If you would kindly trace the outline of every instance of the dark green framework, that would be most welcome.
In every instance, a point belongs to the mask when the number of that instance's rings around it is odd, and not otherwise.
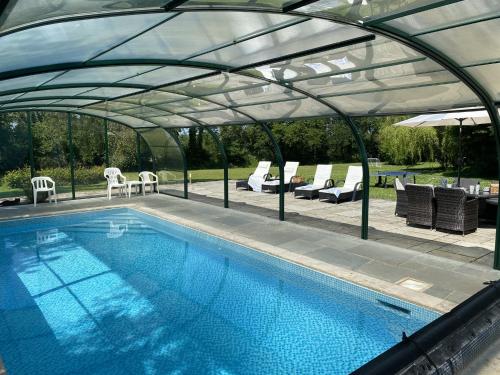
[[[183,0],[168,2],[162,10],[135,11],[133,10],[116,13],[121,15],[143,13],[162,12],[166,10],[184,12],[211,11],[222,11],[255,12],[281,14],[286,13],[302,17],[306,19],[317,18],[329,20],[373,32],[376,35],[382,35],[406,45],[438,63],[454,75],[474,92],[481,101],[490,116],[495,133],[495,138],[497,149],[497,162],[500,173],[500,119],[494,98],[489,95],[486,89],[463,68],[459,66],[447,56],[411,35],[407,35],[384,24],[383,22],[438,7],[444,6],[461,0],[440,1],[400,12],[368,20],[363,25],[348,19],[326,13],[304,14],[294,10],[302,6],[316,2],[316,0],[304,0],[287,2],[282,9],[272,9],[253,5],[246,7],[223,5],[209,6],[183,7]],[[363,167],[363,193],[361,238],[366,239],[368,235],[369,179],[366,151],[358,130],[352,118],[318,97],[302,92],[306,96],[331,108],[347,123],[351,130],[360,150]],[[181,65],[210,69],[213,72],[183,80],[189,81],[216,74],[222,71],[241,74],[241,70],[271,62],[261,60],[258,64],[236,68],[185,63]],[[224,166],[224,182],[225,186],[224,207],[228,206],[227,182],[228,178],[227,167],[228,162],[225,153],[224,146],[217,137],[215,132],[209,131],[216,141],[221,153]],[[265,124],[259,123],[272,141],[277,161],[280,167],[280,176],[283,176],[283,160],[279,146],[275,141],[272,132]],[[499,210],[497,220],[494,265],[494,269],[500,269],[500,212]],[[187,166],[185,154],[175,133],[170,129],[165,129],[177,143],[184,159],[184,197],[188,198],[187,185]],[[151,64],[176,65],[177,62],[171,62],[152,60],[130,61],[120,61],[107,62],[111,65],[136,64]],[[64,64],[50,67],[51,70],[72,69],[92,66],[92,62],[83,64]],[[284,221],[283,179],[280,178],[280,199],[279,218]],[[289,58],[311,54],[318,51],[308,50],[294,55],[284,56],[273,60],[280,61]],[[65,17],[64,20],[98,17],[102,15],[73,16]],[[449,29],[468,24],[463,22],[440,27],[439,30]],[[36,73],[36,71],[28,69],[15,72],[20,76]],[[32,160],[31,116],[29,114],[30,144],[30,162]],[[484,18],[486,20],[500,17],[498,14]],[[208,125],[195,121],[198,125],[209,129]],[[344,45],[354,44],[360,41],[347,41]],[[136,87],[149,91],[155,87]],[[327,49],[337,48],[335,44],[322,48]],[[53,21],[43,21],[36,25],[47,24]],[[272,83],[289,87],[277,81],[272,81]],[[7,110],[12,111],[21,111],[15,107]],[[17,30],[7,32],[2,35],[24,29],[24,27]],[[472,20],[468,23],[474,23],[482,20]],[[188,115],[180,115],[194,121]],[[423,33],[438,31],[437,30],[427,30]],[[0,74],[0,79],[9,77]],[[301,91],[296,88],[292,88],[296,93]],[[109,117],[111,121],[121,122]],[[107,120],[104,116],[105,122],[107,128]],[[108,155],[106,151],[106,158],[108,163]],[[84,86],[97,86],[89,84]],[[127,39],[132,39],[140,34]],[[92,98],[98,100],[103,98]],[[40,109],[47,111],[51,109]]]

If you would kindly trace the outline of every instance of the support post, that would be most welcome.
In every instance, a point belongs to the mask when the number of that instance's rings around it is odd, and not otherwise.
[[[109,159],[109,148],[108,129],[108,121],[106,118],[104,121],[104,133],[105,151],[105,164],[107,168],[110,166]]]
[[[270,128],[264,123],[260,123],[261,127],[265,131],[274,147],[274,151],[279,167],[279,220],[284,222],[285,218],[285,208],[284,185],[284,162],[280,147],[279,146]]]
[[[72,200],[76,199],[75,188],[75,184],[74,163],[73,142],[72,131],[72,114],[68,112],[67,117],[67,130],[68,142],[69,152],[70,170],[71,180]]]
[[[356,125],[353,121],[349,116],[345,116],[344,118],[350,128],[359,149],[361,158],[363,173],[362,207],[361,237],[361,238],[366,240],[368,237],[369,203],[369,194],[370,176],[368,160],[365,146],[361,135]]]
[[[33,144],[32,123],[32,112],[27,112],[28,133],[29,153],[30,170],[30,174],[31,178],[35,177],[35,168],[34,157]]]
[[[463,164],[462,145],[462,126],[464,119],[459,119],[460,125],[459,123],[459,128],[458,153],[458,167],[457,182],[458,186],[461,186],[461,172]]]
[[[184,187],[184,199],[188,199],[188,168],[186,155],[183,147],[179,139],[177,134],[175,132],[168,129],[165,129],[176,143],[179,148],[183,161],[183,165]]]
[[[497,154],[497,165],[499,176],[499,184],[500,182],[500,116],[498,110],[493,102],[490,102],[490,105],[486,107],[488,111],[494,131],[496,144]],[[496,225],[495,240],[494,257],[493,268],[500,271],[500,209],[497,209]],[[500,194],[498,200],[498,204],[500,204]]]
[[[224,208],[229,208],[229,197],[228,174],[228,160],[224,145],[214,130],[207,126],[206,129],[211,136],[212,136],[218,147],[220,152],[223,164],[224,174]]]
[[[139,174],[142,170],[142,166],[141,149],[141,137],[139,133],[140,132],[136,132],[136,152],[137,164],[138,172]]]

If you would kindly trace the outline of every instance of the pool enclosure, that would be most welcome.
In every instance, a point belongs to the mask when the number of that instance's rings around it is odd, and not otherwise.
[[[284,1],[274,0],[240,1],[149,0],[145,1],[6,0],[0,6],[0,112],[22,112],[45,111],[94,116],[125,125],[135,130],[148,145],[156,161],[168,159],[167,149],[178,147],[184,170],[184,195],[187,199],[187,164],[177,136],[177,128],[205,127],[218,143],[225,170],[225,206],[228,206],[227,159],[217,134],[210,127],[255,124],[261,126],[273,143],[275,155],[283,177],[284,160],[266,120],[335,117],[342,119],[350,128],[359,148],[364,172],[361,237],[368,238],[369,174],[366,153],[354,119],[358,116],[425,113],[478,106],[487,110],[495,131],[497,154],[500,150],[500,120],[498,110],[500,102],[500,39],[500,3],[495,0],[320,0]],[[497,228],[494,267],[500,269],[500,233]],[[285,220],[283,183],[281,179],[279,218]],[[67,128],[71,130],[70,115]]]

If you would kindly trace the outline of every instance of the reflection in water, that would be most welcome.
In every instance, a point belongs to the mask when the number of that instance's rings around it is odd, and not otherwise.
[[[121,223],[117,224],[114,224],[112,220],[109,223],[109,230],[107,234],[107,238],[110,239],[116,239],[120,237],[126,232],[128,231],[128,224]]]

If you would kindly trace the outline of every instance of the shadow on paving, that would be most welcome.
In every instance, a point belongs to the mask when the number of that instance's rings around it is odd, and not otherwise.
[[[423,253],[427,253],[444,258],[458,260],[468,263],[476,263],[489,266],[493,266],[493,252],[488,249],[477,246],[473,246],[469,247],[436,240],[423,239],[418,237],[382,231],[371,227],[369,229],[369,238],[374,241],[407,249]],[[299,213],[286,211],[285,216],[286,221],[312,228],[316,228],[349,235],[356,237],[360,236],[360,225],[356,225],[344,223],[303,215]],[[241,202],[236,202],[230,201],[230,208],[243,212],[249,213],[271,218],[278,218],[278,211]],[[190,192],[188,199],[220,207],[223,207],[223,199],[211,197]]]

